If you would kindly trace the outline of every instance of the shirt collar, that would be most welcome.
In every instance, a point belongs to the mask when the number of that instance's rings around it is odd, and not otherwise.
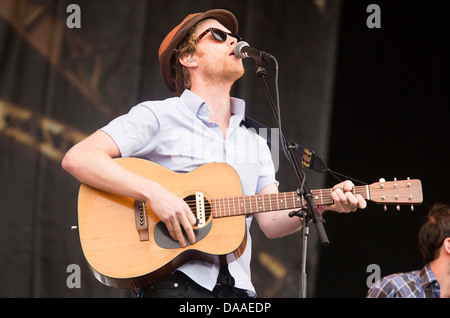
[[[201,98],[189,90],[185,89],[180,98],[184,103],[193,113],[197,115],[202,105],[208,107],[202,98]],[[232,117],[236,116],[236,118],[239,122],[243,120],[245,115],[245,101],[241,99],[232,97],[230,99]]]
[[[437,282],[437,278],[429,265],[428,263],[422,270],[420,273],[420,277],[422,285],[425,287],[435,282]]]
[[[180,98],[187,107],[195,114],[197,114],[201,106],[205,103],[200,97],[193,93],[189,90],[186,89],[181,95]]]

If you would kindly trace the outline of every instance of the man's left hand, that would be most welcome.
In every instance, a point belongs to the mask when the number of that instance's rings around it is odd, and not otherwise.
[[[352,191],[354,186],[352,182],[347,180],[338,184],[334,186],[332,191],[331,196],[334,201],[334,204],[325,206],[325,210],[333,210],[339,212],[345,213],[354,212],[358,209],[366,209],[367,203],[363,197],[359,194],[354,195]]]

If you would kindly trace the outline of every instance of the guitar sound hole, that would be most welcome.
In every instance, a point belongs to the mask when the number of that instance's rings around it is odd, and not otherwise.
[[[196,199],[195,194],[188,196],[184,198],[184,200],[189,206],[194,215],[197,219],[197,210]],[[205,198],[204,197],[203,202],[204,206],[206,223],[210,222],[211,214],[211,205],[209,201]],[[197,227],[198,224],[195,224],[194,227]]]
[[[167,228],[163,222],[156,223],[154,230],[154,235],[155,243],[162,248],[172,249],[181,248],[178,242],[173,240],[167,230]],[[207,236],[211,229],[213,224],[211,216],[211,204],[205,197],[203,200],[203,204],[205,212],[205,217],[206,221],[205,225],[201,228],[195,225],[194,226],[194,233],[196,238],[196,242],[200,241]],[[196,198],[195,193],[184,198],[184,200],[189,206],[197,219],[197,209]],[[191,245],[183,229],[183,235],[184,235],[187,246]]]

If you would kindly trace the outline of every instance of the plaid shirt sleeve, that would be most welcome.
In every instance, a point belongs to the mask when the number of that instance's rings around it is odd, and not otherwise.
[[[424,298],[429,297],[440,298],[440,287],[436,278],[428,264],[423,269],[405,273],[392,274],[383,278],[379,282],[375,283],[373,287],[369,289],[367,296],[369,298]]]
[[[369,289],[367,297],[370,298],[395,298],[399,297],[398,291],[401,287],[405,283],[403,278],[399,274],[395,274],[383,278],[375,284],[373,286],[371,289]]]

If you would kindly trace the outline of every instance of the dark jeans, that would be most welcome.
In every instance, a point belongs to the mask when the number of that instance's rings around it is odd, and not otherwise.
[[[147,298],[250,298],[246,291],[234,287],[221,284],[217,284],[213,290],[213,291],[203,288],[183,273],[178,271],[176,271],[168,276],[143,289],[142,297]]]

